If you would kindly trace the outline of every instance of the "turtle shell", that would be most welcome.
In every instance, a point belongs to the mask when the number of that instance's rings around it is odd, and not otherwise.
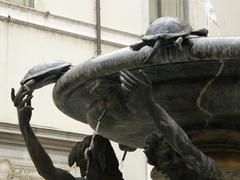
[[[145,36],[144,34],[143,40],[147,41],[150,40],[156,40],[160,38],[170,39],[175,37],[186,36],[191,34],[192,28],[189,24],[182,19],[181,18],[173,17],[161,17],[153,22],[147,30]]]
[[[42,64],[37,65],[30,69],[24,77],[22,81],[21,82],[22,85],[26,83],[28,81],[35,78],[41,78],[42,76],[46,76],[56,74],[56,76],[65,69],[70,67],[71,65],[71,64],[64,61],[58,60],[52,60],[54,61],[49,61]]]

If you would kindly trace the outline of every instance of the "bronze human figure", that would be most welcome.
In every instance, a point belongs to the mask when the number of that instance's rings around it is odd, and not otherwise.
[[[33,162],[39,174],[44,178],[48,180],[73,180],[77,179],[88,180],[123,180],[122,175],[118,168],[118,161],[109,140],[98,135],[94,136],[94,146],[88,154],[89,162],[84,158],[84,154],[87,148],[90,146],[91,136],[86,137],[83,141],[76,144],[73,148],[69,156],[69,165],[72,166],[75,162],[80,168],[81,173],[82,177],[76,178],[74,177],[68,172],[66,170],[55,167],[51,159],[38,140],[33,131],[30,125],[30,122],[33,108],[31,106],[32,92],[28,92],[24,90],[20,89],[16,97],[14,89],[12,89],[11,96],[12,96],[12,100],[17,108],[19,125],[27,148]]]
[[[97,134],[93,137],[93,141],[94,145],[92,149],[90,151],[89,148],[92,138],[92,136],[89,136],[85,137],[83,141],[79,143],[76,143],[69,155],[69,159],[68,160],[69,166],[71,166],[76,162],[77,166],[80,167],[81,173],[82,176],[86,176],[88,180],[123,180],[122,174],[118,168],[119,164],[116,156],[109,140]]]
[[[156,126],[162,135],[164,140],[168,143],[170,147],[184,159],[185,163],[189,164],[195,171],[205,178],[209,178],[212,179],[217,180],[223,179],[222,173],[215,162],[209,157],[208,157],[196,147],[192,143],[185,132],[159,104],[156,101],[152,95],[152,84],[150,80],[146,74],[141,70],[137,73],[133,74],[129,71],[125,70],[120,72],[120,76],[121,86],[124,92],[130,96],[128,97],[136,101],[141,99],[141,106],[146,108],[147,111],[154,121]]]
[[[19,96],[17,99],[15,95],[14,89],[12,89],[12,99],[14,103],[17,108],[18,118],[20,129],[25,142],[27,148],[33,162],[39,174],[44,178],[50,180],[64,180],[68,179],[70,180],[74,180],[77,178],[74,178],[71,174],[64,170],[59,168],[55,167],[51,159],[38,140],[33,131],[30,125],[30,122],[33,108],[31,106],[31,99],[33,96],[24,91],[23,92],[22,94],[18,94]]]

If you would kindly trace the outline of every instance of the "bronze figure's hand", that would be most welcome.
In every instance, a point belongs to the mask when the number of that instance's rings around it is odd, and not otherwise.
[[[11,93],[11,97],[15,107],[17,108],[19,119],[19,123],[29,124],[30,118],[31,120],[32,112],[33,108],[31,106],[32,92],[28,92],[21,87],[15,96],[15,90],[16,89],[12,88]]]
[[[121,87],[123,91],[137,102],[140,100],[141,100],[141,104],[145,105],[147,104],[153,99],[152,94],[152,84],[150,80],[146,74],[141,70],[134,74],[126,70],[122,71],[120,71],[120,75]]]

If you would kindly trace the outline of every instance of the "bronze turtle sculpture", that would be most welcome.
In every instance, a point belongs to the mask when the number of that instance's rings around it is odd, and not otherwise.
[[[34,89],[38,89],[48,84],[56,82],[59,77],[64,73],[71,68],[71,64],[61,60],[52,60],[54,61],[49,61],[42,64],[37,65],[30,69],[26,74],[23,79],[20,83],[23,88],[28,91],[33,91]]]
[[[145,34],[142,39],[142,42],[132,45],[129,47],[134,51],[138,51],[145,46],[149,46],[154,48],[150,54],[144,61],[146,63],[150,62],[151,58],[156,54],[158,50],[167,47],[172,46],[172,45],[180,49],[182,49],[182,43],[184,39],[191,35],[201,36],[205,36],[206,37],[208,33],[208,30],[204,28],[197,30],[193,30],[191,26],[182,19],[181,18],[173,17],[161,17],[153,22],[147,30]]]

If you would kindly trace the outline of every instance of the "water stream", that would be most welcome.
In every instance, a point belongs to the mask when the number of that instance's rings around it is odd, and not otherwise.
[[[207,29],[211,29],[210,28],[212,25],[216,30],[216,35],[219,36],[221,35],[218,21],[214,6],[214,0],[202,0],[202,5],[203,3],[204,8],[207,18]]]
[[[211,117],[213,116],[214,115],[202,106],[202,98],[205,94],[209,88],[214,82],[221,74],[223,70],[224,66],[224,62],[223,59],[220,58],[219,61],[220,63],[219,68],[216,73],[215,76],[208,81],[201,91],[197,100],[197,106],[202,112],[210,117]],[[208,19],[207,24],[208,27],[206,28],[210,29],[210,25],[211,27],[213,25],[217,31],[218,32],[216,32],[219,37],[220,33],[220,30],[218,22],[216,13],[214,9],[214,4],[213,0],[202,0],[202,1],[204,8],[206,14]],[[208,121],[206,118],[206,126],[208,126]]]
[[[124,151],[124,153],[120,163],[120,170],[122,171],[124,167],[124,161],[127,154],[127,151]]]
[[[99,117],[97,121],[97,124],[92,136],[91,141],[89,146],[86,150],[87,152],[85,152],[85,156],[87,159],[87,165],[86,174],[88,174],[90,160],[87,154],[86,156],[86,153],[88,154],[89,150],[90,152],[94,147],[94,139],[95,137],[98,133],[98,131],[100,127],[101,121],[107,112],[107,109],[105,109]]]

